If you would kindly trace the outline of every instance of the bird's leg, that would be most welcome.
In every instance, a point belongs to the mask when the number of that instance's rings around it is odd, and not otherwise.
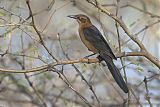
[[[85,58],[88,58],[96,54],[97,53],[92,53],[94,54],[91,54],[87,56],[83,57]]]
[[[103,59],[99,54],[96,58],[100,61],[99,62],[103,61]]]
[[[90,57],[96,54],[97,53],[92,53],[94,54],[91,54],[87,56],[83,57],[86,59],[88,59],[88,65],[89,63],[89,57]]]
[[[96,58],[100,61],[99,62],[103,61],[103,59],[99,54]],[[92,56],[96,54],[97,53],[92,53],[94,54],[91,54],[87,56],[83,57],[87,59]]]

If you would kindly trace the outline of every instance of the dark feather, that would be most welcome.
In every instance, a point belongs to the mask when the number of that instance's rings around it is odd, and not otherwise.
[[[93,25],[89,27],[83,29],[84,31],[84,35],[87,40],[97,49],[100,51],[98,52],[104,52],[109,56],[114,59],[117,59],[113,53],[111,49],[108,44],[104,38],[101,34],[99,30]]]
[[[111,73],[113,77],[121,89],[126,93],[128,93],[128,88],[124,80],[123,79],[123,78],[120,73],[120,72],[116,66],[114,64],[111,58],[104,53],[100,53],[100,56],[103,58],[107,65],[109,70],[110,70]]]
[[[93,25],[89,27],[83,29],[85,38],[99,51],[100,56],[106,63],[113,77],[121,89],[126,93],[128,93],[128,88],[119,71],[117,67],[114,65],[113,60],[113,59],[117,59],[116,58],[108,44],[104,38],[101,34],[99,30],[94,26]]]

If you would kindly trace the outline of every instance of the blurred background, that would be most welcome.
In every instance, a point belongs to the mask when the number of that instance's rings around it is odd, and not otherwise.
[[[124,94],[117,85],[111,75],[105,63],[95,63],[89,64],[83,63],[60,65],[53,67],[58,71],[44,70],[38,72],[28,73],[8,73],[0,72],[0,106],[5,107],[89,107],[129,107],[160,107],[160,69],[147,59],[141,56],[131,56],[129,57],[125,57],[121,60],[114,61],[116,65],[121,71],[122,75],[127,78],[127,83],[131,90],[129,94]],[[84,14],[91,18],[92,22],[101,32],[112,49],[115,54],[120,53],[119,48],[117,30],[116,24],[114,20],[102,12],[85,0],[29,0],[30,7],[34,18],[34,23],[32,21],[32,17],[30,16],[30,12],[25,0],[0,0],[0,68],[18,70],[30,69],[55,62],[55,61],[50,55],[49,52],[55,57],[59,61],[81,59],[88,55],[92,54],[83,44],[80,40],[78,32],[78,22],[67,17],[69,15]],[[126,25],[132,34],[136,36],[147,49],[147,51],[160,60],[160,0],[97,0],[98,4],[121,19]],[[120,38],[122,52],[136,52],[140,51],[138,45],[131,40],[125,33],[121,27],[118,27]],[[45,46],[41,44],[39,37],[33,26],[34,25],[38,30],[44,42]],[[95,3],[96,3],[96,0],[88,0]],[[123,74],[125,70],[126,75]],[[49,53],[46,49],[47,46]],[[58,73],[60,70],[61,74]],[[95,58],[96,56],[91,57]]]

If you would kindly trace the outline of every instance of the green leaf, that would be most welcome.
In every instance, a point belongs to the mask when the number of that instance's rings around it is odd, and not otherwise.
[[[44,77],[45,77],[49,80],[53,79],[52,78],[52,76],[48,73],[44,73]]]
[[[144,71],[142,67],[138,66],[136,67],[136,71],[141,72],[143,72]]]

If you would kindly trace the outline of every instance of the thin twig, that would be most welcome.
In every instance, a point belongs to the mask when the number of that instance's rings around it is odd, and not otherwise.
[[[52,54],[46,46],[42,38],[41,34],[38,30],[35,24],[33,15],[29,2],[29,0],[26,0],[26,3],[29,9],[29,12],[32,19],[32,25],[34,29],[38,35],[40,40],[40,42],[42,45],[53,59],[57,62],[58,61]]]
[[[20,70],[16,69],[18,70],[12,69],[10,69],[0,68],[0,72],[11,73],[27,73],[36,72],[48,69],[49,67],[53,67],[59,65],[73,64],[78,63],[96,63],[100,61],[96,58],[88,59],[89,58],[85,59],[87,58],[83,58],[81,59],[67,60],[60,61],[53,63],[48,64],[41,66],[30,69],[22,70]],[[121,57],[132,56],[142,56],[145,54],[142,52],[123,52],[119,54],[118,53],[117,58]]]
[[[89,83],[84,77],[77,67],[73,64],[72,65],[77,72],[80,76],[83,81],[85,81],[85,82],[89,87],[89,88],[95,97],[98,103],[99,107],[100,107],[100,101],[97,96],[93,89],[93,86],[90,84]],[[65,55],[68,60],[70,60],[70,59],[66,53],[65,52],[62,45],[60,35],[58,33],[57,35],[59,39],[60,46],[64,55]]]
[[[147,82],[148,82],[146,77],[145,76],[144,80],[146,91],[145,99],[147,100],[150,106],[151,107],[153,107],[152,102],[151,104],[149,93],[148,86]]]
[[[56,69],[52,69],[53,72],[55,72],[59,74],[59,78],[64,81],[65,84],[67,84],[67,85],[70,89],[72,89],[89,107],[94,107],[90,104],[90,102],[88,102],[88,100],[85,98],[77,91],[73,87],[64,74],[63,74],[63,72],[60,71],[57,71]],[[62,77],[62,76],[64,76]],[[63,78],[64,77],[64,78]]]
[[[40,101],[43,105],[45,107],[47,107],[47,105],[44,101],[41,96],[37,91],[35,87],[33,85],[29,78],[29,77],[25,72],[24,74],[25,78],[30,86],[33,90],[34,92],[37,96]],[[22,54],[25,54],[23,53],[24,47],[23,37],[23,33],[22,31],[21,38],[21,42],[22,50]],[[23,71],[24,69],[25,71],[25,56],[22,56],[22,67],[21,65]]]
[[[120,19],[115,15],[111,13],[105,8],[101,7],[103,6],[97,5],[93,2],[89,0],[86,0],[86,1],[94,6],[100,10],[102,10],[100,11],[106,14],[116,21],[122,28],[129,37],[139,46],[140,50],[140,52],[144,52],[144,55],[143,56],[145,57],[153,63],[159,68],[160,68],[160,60],[159,62],[158,58],[155,57],[147,51],[145,47],[137,37],[130,32],[128,28],[122,20]]]
[[[130,4],[126,4],[128,5],[121,6],[121,8],[127,7],[131,7],[139,11],[149,15],[153,18],[160,18],[160,16],[147,11],[139,8]]]
[[[121,54],[121,44],[120,35],[118,27],[118,24],[115,20],[116,29],[118,37],[119,53],[120,52]],[[122,68],[124,73],[124,77],[128,88],[128,84],[126,72],[123,59],[124,58],[120,57],[121,64],[123,68]],[[118,0],[117,0],[116,14],[117,18],[118,16],[119,2]],[[130,106],[130,97],[131,99],[130,94],[130,90],[128,93],[128,100],[127,98],[128,102],[128,107]]]

